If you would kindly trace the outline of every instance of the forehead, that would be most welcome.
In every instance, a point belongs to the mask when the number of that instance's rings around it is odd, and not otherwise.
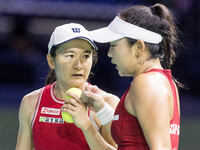
[[[75,39],[73,40],[72,40],[68,42],[62,44],[58,46],[58,47],[57,51],[59,52],[65,50],[76,48],[77,49],[83,50],[87,50],[92,51],[93,49],[93,48],[90,43],[85,40],[81,39]]]

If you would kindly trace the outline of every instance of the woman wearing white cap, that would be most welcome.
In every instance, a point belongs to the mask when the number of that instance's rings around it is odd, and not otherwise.
[[[174,51],[174,47],[177,41],[177,34],[174,22],[170,12],[166,7],[160,4],[156,4],[150,7],[142,6],[134,6],[124,10],[110,23],[108,27],[103,28],[92,31],[91,34],[92,38],[96,41],[102,43],[110,42],[110,48],[107,56],[111,58],[111,63],[115,64],[120,76],[133,76],[134,78],[129,87],[122,97],[115,111],[113,119],[111,116],[110,122],[112,119],[111,132],[112,136],[118,146],[118,150],[178,150],[180,117],[178,89],[175,83],[179,83],[172,79],[170,68],[174,61],[176,56]],[[94,89],[99,90],[96,88],[86,90],[84,94],[94,100],[88,102],[95,107],[95,111],[101,115],[99,117],[101,122],[107,119],[108,114],[112,114],[111,108],[107,106],[101,96],[94,92]],[[109,147],[93,126],[88,121],[88,127],[83,130],[89,144],[97,148],[94,150],[109,149],[116,149],[112,147]],[[96,133],[95,139],[92,137]],[[76,103],[71,104],[76,105]]]
[[[49,40],[47,59],[50,69],[51,69],[46,81],[47,85],[44,87],[28,94],[22,100],[19,113],[19,118],[20,124],[16,149],[17,150],[88,150],[90,149],[81,130],[72,123],[68,123],[63,120],[61,114],[61,108],[67,99],[66,98],[66,91],[71,88],[74,87],[84,90],[85,86],[88,86],[87,80],[91,70],[91,67],[97,62],[97,48],[86,29],[79,24],[71,23],[56,27]],[[103,126],[97,120],[93,111],[88,109],[81,102],[80,104],[81,111],[77,107],[78,114],[80,118],[79,122],[82,122],[82,127],[85,127],[83,118],[90,119],[93,124],[98,131],[106,140],[110,144],[115,145],[111,138],[107,135]],[[112,101],[111,106],[115,107],[118,100],[116,96],[106,94],[106,99],[108,103]],[[71,93],[73,97],[78,97],[77,94]],[[106,92],[100,91],[104,93]]]

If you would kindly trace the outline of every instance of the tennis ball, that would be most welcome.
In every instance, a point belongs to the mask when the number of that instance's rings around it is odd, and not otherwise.
[[[65,112],[62,111],[62,114],[61,114],[64,121],[69,123],[73,123],[73,121],[72,117],[69,113]],[[76,88],[71,88],[65,93],[70,92],[72,92],[78,95],[79,96],[81,96],[82,92],[80,89]],[[67,95],[66,94],[66,98],[71,98],[71,96]]]

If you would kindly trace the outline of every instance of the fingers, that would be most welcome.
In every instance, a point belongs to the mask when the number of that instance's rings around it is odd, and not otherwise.
[[[79,101],[80,103],[80,99],[81,95],[79,95],[73,92],[70,91],[66,93],[66,94],[77,101]],[[67,99],[68,101],[68,98]]]
[[[68,102],[67,100],[63,105],[61,109],[63,110],[61,111],[68,111],[68,109],[73,111],[77,108],[75,107],[78,107],[76,100],[75,100],[71,98],[69,100],[68,98]]]
[[[86,92],[83,92],[80,99],[82,102],[86,104],[87,103],[92,103],[94,100],[89,97],[84,93]]]
[[[85,88],[86,91],[90,91],[94,93],[101,92],[102,90],[97,87],[98,86],[92,85],[87,85]]]
[[[72,98],[68,98],[66,102],[65,100],[65,104],[69,104],[75,106],[75,107],[79,107],[81,105],[85,105],[81,102],[76,100],[77,99]]]
[[[83,104],[81,104],[77,101],[71,98],[70,100],[69,98],[69,101],[63,104],[63,106],[61,108],[62,111],[65,112],[69,113],[72,117],[74,121],[75,123],[76,121],[74,120],[78,120],[76,119],[80,120],[80,118],[82,118],[80,115],[86,114],[87,117],[87,109],[85,105]]]
[[[105,102],[104,101],[103,97],[99,94],[93,93],[89,91],[84,91],[83,94],[84,96],[85,94],[86,98],[83,98],[85,103],[86,103],[87,106],[91,108],[92,106],[93,108],[95,111],[95,112],[99,110],[103,107]],[[82,101],[82,98],[81,99]]]
[[[61,108],[63,112],[64,111],[69,112],[70,109],[72,112],[73,112],[77,110],[77,109],[81,107],[86,107],[84,105],[75,100],[71,98],[66,102],[65,102]]]
[[[96,99],[97,95],[97,94],[94,93],[89,91],[83,91],[83,94],[82,94],[86,100],[87,97],[87,101],[94,101]]]
[[[64,104],[62,107],[62,111],[66,111],[67,112],[72,111],[72,112],[76,110],[77,107],[71,104]]]

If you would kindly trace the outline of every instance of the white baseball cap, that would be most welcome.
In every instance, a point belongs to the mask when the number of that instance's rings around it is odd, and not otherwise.
[[[48,44],[48,52],[49,54],[52,48],[52,47],[57,46],[63,43],[68,42],[75,39],[81,39],[85,40],[90,43],[92,47],[96,50],[98,49],[89,33],[82,25],[75,23],[68,23],[70,24],[66,24],[56,27],[52,34],[50,38],[50,40]]]
[[[161,42],[162,40],[162,36],[159,34],[143,28],[129,23],[124,21],[117,16],[116,16],[112,22],[106,27],[90,31],[90,34],[94,41],[101,43],[105,43],[115,41],[121,39],[125,37],[132,38],[130,39],[142,40],[146,42],[151,43],[157,44]]]

